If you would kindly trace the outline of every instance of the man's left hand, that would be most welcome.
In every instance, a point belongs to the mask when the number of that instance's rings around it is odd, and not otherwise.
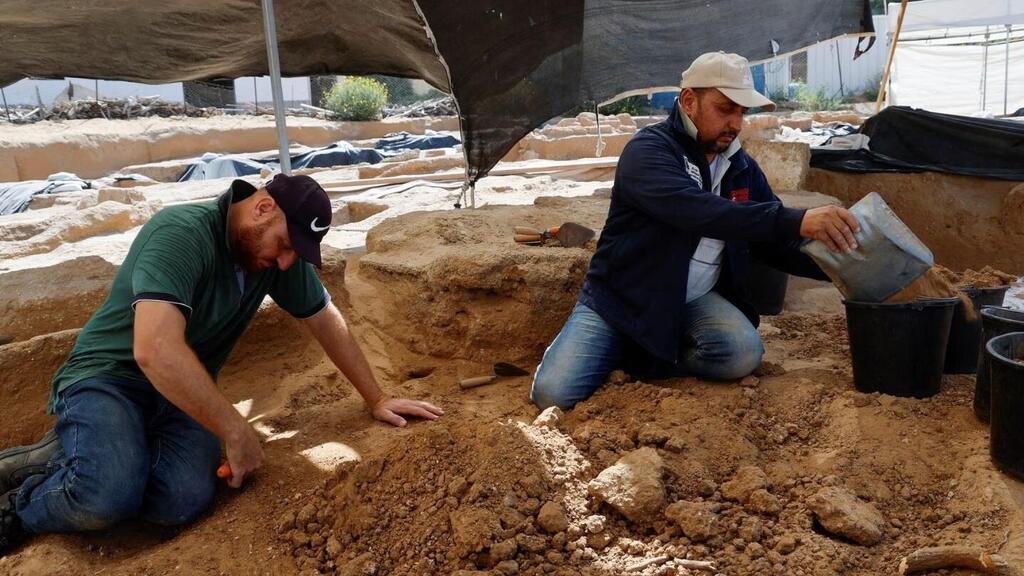
[[[427,402],[415,400],[396,398],[386,398],[373,406],[372,413],[375,419],[391,424],[398,427],[403,427],[407,425],[407,420],[401,416],[410,416],[422,418],[426,420],[435,420],[445,413],[443,409]]]

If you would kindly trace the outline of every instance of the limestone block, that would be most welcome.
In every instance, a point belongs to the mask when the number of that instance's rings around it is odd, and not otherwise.
[[[798,190],[803,189],[809,167],[810,157],[810,148],[808,144],[799,142],[792,142],[747,140],[743,142],[743,149],[755,159],[765,174],[771,187],[776,190]]]
[[[829,532],[867,546],[874,545],[882,540],[885,520],[875,507],[858,499],[855,495],[840,487],[826,487],[813,496],[808,504],[809,509],[813,512],[821,525]]]
[[[610,505],[632,521],[639,523],[647,522],[655,518],[665,507],[666,492],[662,479],[664,463],[654,448],[645,447],[626,454],[610,467],[604,470],[588,484],[588,492],[597,499]]]

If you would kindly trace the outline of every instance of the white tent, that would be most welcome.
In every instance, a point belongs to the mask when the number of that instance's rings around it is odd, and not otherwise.
[[[892,67],[888,97],[888,104],[912,106],[934,111],[969,115],[978,114],[1006,115],[1024,107],[1024,0],[923,0],[908,3]],[[895,30],[900,4],[889,4],[889,30]]]

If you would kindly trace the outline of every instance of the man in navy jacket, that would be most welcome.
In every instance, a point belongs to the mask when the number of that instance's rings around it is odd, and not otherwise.
[[[718,52],[701,55],[682,75],[680,96],[667,120],[643,129],[627,144],[618,163],[609,213],[577,303],[568,321],[545,354],[532,383],[531,398],[540,408],[556,405],[566,410],[590,396],[616,368],[648,379],[688,375],[717,381],[741,378],[759,367],[764,349],[756,327],[760,319],[749,302],[758,288],[749,281],[753,257],[787,273],[824,280],[829,278],[798,247],[803,237],[821,240],[834,250],[855,250],[856,218],[842,208],[831,206],[804,211],[788,208],[775,196],[758,164],[739,147],[743,113],[750,107],[774,109],[772,102],[754,90],[748,63],[742,56]]]

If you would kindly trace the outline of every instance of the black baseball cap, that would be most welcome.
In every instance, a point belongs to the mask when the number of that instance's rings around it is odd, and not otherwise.
[[[313,178],[303,175],[291,176],[278,173],[265,187],[269,194],[286,215],[289,238],[293,248],[300,257],[319,268],[322,264],[320,243],[330,228],[332,216],[331,203],[325,191]]]

